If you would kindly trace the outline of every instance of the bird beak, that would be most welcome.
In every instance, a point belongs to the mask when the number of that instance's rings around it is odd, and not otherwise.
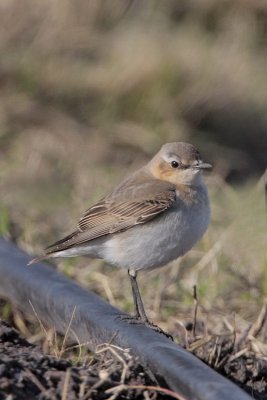
[[[212,167],[212,165],[211,164],[200,161],[199,164],[193,166],[193,168],[198,169],[211,169]]]

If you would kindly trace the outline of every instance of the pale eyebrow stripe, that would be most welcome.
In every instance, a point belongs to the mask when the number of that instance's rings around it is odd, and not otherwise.
[[[165,155],[163,155],[163,158],[166,159],[164,160],[168,162],[174,160],[178,161],[180,163],[181,161],[178,155],[174,153],[169,153]]]

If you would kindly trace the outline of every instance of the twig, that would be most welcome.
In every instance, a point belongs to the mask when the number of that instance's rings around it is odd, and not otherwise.
[[[174,398],[174,399],[181,400],[186,400],[185,397],[170,390],[165,388],[155,386],[137,385],[127,385],[123,384],[125,385],[119,385],[115,387],[106,390],[105,393],[120,392],[128,390],[141,390],[154,391],[159,392]],[[110,397],[109,400],[113,400]]]
[[[38,322],[41,328],[41,330],[44,334],[46,340],[45,341],[43,345],[43,350],[45,353],[48,352],[50,353],[50,348],[52,348],[53,344],[53,330],[52,333],[52,339],[51,336],[51,329],[47,330],[45,328],[41,320],[38,315],[38,314],[33,305],[31,301],[29,299],[29,303]],[[55,337],[55,347],[53,350],[56,356],[57,356],[57,348],[56,335],[56,331],[54,331]]]
[[[41,393],[45,393],[46,391],[46,389],[39,380],[32,372],[31,370],[27,369],[25,371],[28,376],[40,391]]]
[[[130,353],[130,349],[126,348],[127,349],[124,349],[118,346],[114,345],[109,342],[110,343],[105,343],[98,345],[96,350],[95,353],[97,354],[108,351],[108,350],[111,351],[111,349],[117,350],[122,352],[125,356],[127,353],[128,358],[132,358],[131,357],[129,353]],[[118,356],[118,355],[117,351],[115,355]],[[121,361],[121,357],[119,356],[120,357],[119,361]]]
[[[196,337],[196,330],[197,318],[198,304],[197,289],[197,285],[194,285],[193,288],[193,292],[194,306],[194,310],[193,327],[192,331],[193,335],[194,340]]]
[[[217,349],[218,345],[219,337],[216,337],[215,342],[213,345],[212,351],[209,354],[208,364],[214,366],[215,364],[217,353]]]
[[[95,384],[90,387],[87,393],[80,399],[85,400],[86,400],[91,398],[91,394],[97,389],[101,386],[106,382],[109,381],[109,374],[103,378],[99,379]]]
[[[122,349],[117,346],[111,345],[107,345],[104,348],[96,351],[96,354],[98,354],[102,352],[110,351],[121,364],[122,364],[123,368],[121,375],[120,383],[123,384],[124,384],[127,372],[128,372],[129,368],[129,367],[125,360],[119,355],[118,350],[122,351],[124,355],[128,354],[128,360],[129,358],[128,348],[126,351]]]
[[[267,298],[266,298],[259,313],[258,317],[254,323],[250,325],[250,327],[244,331],[240,338],[236,341],[236,345],[235,346],[236,350],[239,350],[242,344],[248,339],[254,337],[254,338],[258,336],[264,325],[267,319]]]
[[[248,348],[246,347],[242,349],[233,355],[231,357],[230,355],[229,362],[230,363],[236,359],[240,357],[244,354],[248,352]]]
[[[79,350],[79,354],[77,360],[77,362],[79,362],[82,356],[82,346],[87,346],[91,343],[90,342],[80,343],[79,337],[78,337],[74,331],[72,333],[76,340],[78,344],[76,345],[70,346],[65,348],[64,352],[70,351],[75,349],[78,348]]]
[[[58,338],[57,331],[54,329],[52,332],[54,338],[52,340],[53,346],[53,350],[56,358],[59,358],[60,356],[60,352],[58,342]]]
[[[215,369],[217,367],[220,361],[220,358],[222,350],[222,343],[217,343],[220,342],[216,340],[216,345],[215,343],[216,349],[216,356],[213,366],[214,364]]]
[[[257,337],[261,331],[267,319],[267,299],[266,297],[263,304],[257,319],[256,320],[250,328],[248,332],[248,337],[250,336]]]
[[[175,319],[175,324],[182,328],[183,332],[181,334],[183,335],[182,339],[180,336],[179,339],[179,343],[184,347],[187,349],[189,348],[188,332],[183,322],[177,319],[176,321]]]
[[[86,384],[85,378],[84,378],[80,385],[79,390],[78,400],[79,399],[83,399],[84,397],[85,392]]]
[[[31,301],[29,299],[29,303],[32,309],[34,314],[38,321],[41,328],[45,334],[45,336],[47,336],[47,332],[44,326],[37,313]]]
[[[67,329],[64,336],[63,341],[59,354],[59,358],[61,358],[65,350],[65,345],[70,329],[72,323],[76,310],[76,306],[75,306],[72,313],[69,323],[67,327]]]
[[[21,311],[15,310],[14,315],[14,321],[16,325],[19,330],[25,337],[29,337],[30,336],[30,332],[25,323],[20,312]]]
[[[64,381],[62,393],[61,400],[67,400],[68,396],[68,390],[71,374],[71,370],[69,367],[66,372]]]
[[[207,344],[212,340],[212,336],[208,336],[210,335],[206,336],[205,336],[195,341],[189,345],[188,350],[191,352],[193,352],[199,348]]]

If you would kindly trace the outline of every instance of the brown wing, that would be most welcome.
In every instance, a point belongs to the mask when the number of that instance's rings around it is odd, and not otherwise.
[[[142,224],[152,219],[157,215],[161,213],[172,205],[176,198],[176,193],[175,186],[163,181],[151,179],[147,181],[141,181],[139,185],[136,185],[136,180],[133,185],[129,182],[124,186],[119,187],[109,196],[90,208],[84,213],[79,222],[77,231],[48,247],[48,253],[64,250],[69,248],[89,241],[105,235],[119,232],[130,228],[138,224]]]

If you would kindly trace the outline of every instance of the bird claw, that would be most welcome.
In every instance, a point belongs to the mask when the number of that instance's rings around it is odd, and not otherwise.
[[[164,336],[173,341],[174,341],[173,336],[163,330],[158,326],[155,324],[151,322],[146,318],[147,319],[142,319],[142,317],[134,315],[121,315],[118,317],[121,321],[125,321],[130,324],[135,324],[144,325],[157,332],[164,335]]]

